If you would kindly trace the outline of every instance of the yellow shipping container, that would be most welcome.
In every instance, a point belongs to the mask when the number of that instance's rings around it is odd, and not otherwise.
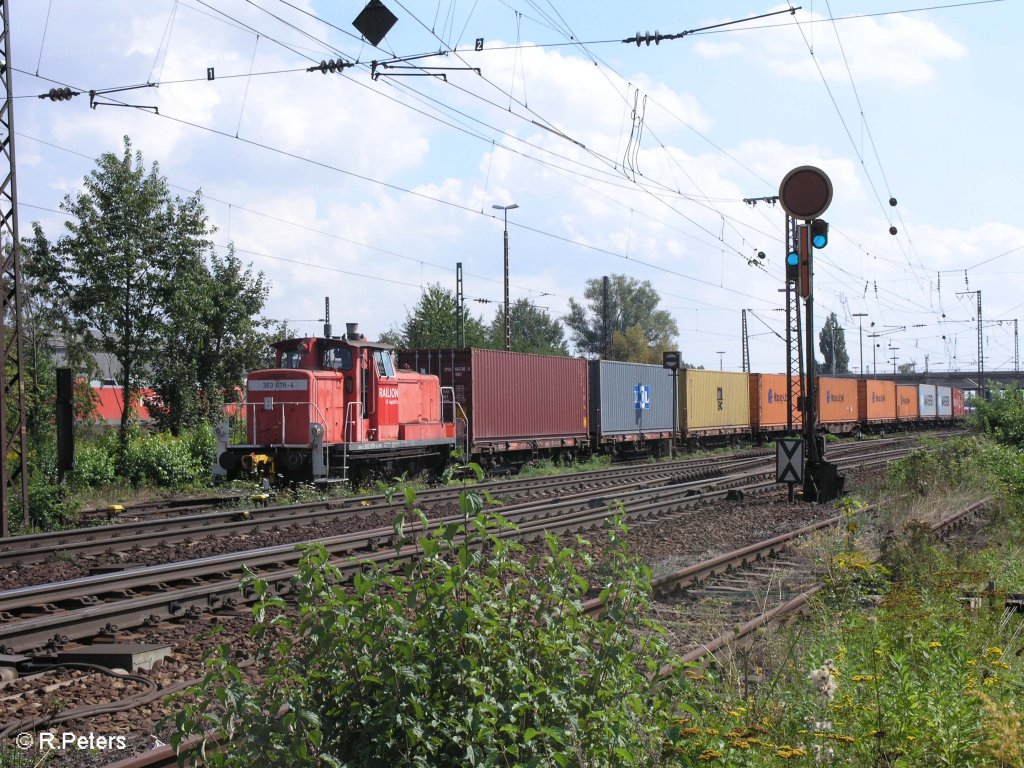
[[[679,400],[681,432],[684,439],[691,436],[745,433],[750,433],[749,386],[749,377],[748,373],[724,372],[694,369],[683,369],[679,375]]]

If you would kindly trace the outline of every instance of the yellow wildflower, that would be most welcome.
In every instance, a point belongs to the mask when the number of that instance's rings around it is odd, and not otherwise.
[[[937,641],[931,641],[929,644],[929,648],[941,648],[942,646],[941,642]]]
[[[777,756],[786,759],[805,756],[807,753],[805,749],[784,745],[779,747],[776,753]]]
[[[698,759],[704,761],[710,762],[718,759],[722,757],[722,753],[711,749],[707,749],[699,755]]]

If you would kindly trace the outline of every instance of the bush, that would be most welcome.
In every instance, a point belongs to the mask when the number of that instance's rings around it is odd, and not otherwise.
[[[92,488],[113,483],[116,477],[114,460],[107,447],[99,443],[89,443],[76,446],[75,457],[75,466],[70,477],[75,486]]]
[[[151,435],[140,435],[130,440],[121,462],[120,473],[131,484],[136,486],[150,481],[158,486],[179,487],[195,483],[203,478],[209,471],[209,464],[196,456],[188,438],[176,437],[166,433]]]
[[[244,681],[226,645],[207,659],[208,672],[203,682],[179,700],[174,744],[218,724],[229,737],[243,736],[224,752],[206,756],[210,766],[376,766],[553,765],[624,766],[662,763],[679,731],[672,718],[684,701],[681,676],[659,678],[656,673],[669,657],[663,635],[640,616],[650,601],[649,571],[627,560],[621,526],[611,531],[614,568],[602,593],[610,607],[599,619],[581,613],[587,585],[577,571],[577,563],[591,564],[587,554],[563,548],[549,535],[545,555],[527,560],[522,546],[494,533],[511,527],[497,516],[473,515],[481,506],[463,494],[466,525],[451,525],[417,542],[422,555],[400,575],[379,569],[364,570],[349,586],[320,544],[306,549],[295,583],[296,615],[255,576],[245,580],[259,598],[254,610],[262,679],[255,684]]]
[[[57,485],[48,478],[32,474],[29,480],[28,488],[29,502],[29,520],[31,529],[43,531],[59,530],[74,524],[77,520],[78,510],[77,504],[69,499],[67,487]],[[23,518],[20,490],[12,488],[10,518],[13,528],[20,528]]]

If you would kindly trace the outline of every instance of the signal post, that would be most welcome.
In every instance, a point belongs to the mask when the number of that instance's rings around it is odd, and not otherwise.
[[[779,193],[780,202],[787,215],[787,240],[786,272],[787,298],[792,285],[798,294],[795,303],[799,315],[799,298],[804,299],[805,315],[805,355],[799,357],[803,444],[803,498],[808,501],[827,502],[842,495],[845,477],[839,475],[836,465],[824,460],[824,439],[818,437],[817,390],[814,349],[813,296],[813,250],[827,246],[829,223],[820,218],[831,202],[833,190],[829,176],[814,166],[801,166],[790,171],[781,181]],[[787,327],[787,353],[791,359],[794,342],[799,348],[799,339],[794,339],[791,329]]]

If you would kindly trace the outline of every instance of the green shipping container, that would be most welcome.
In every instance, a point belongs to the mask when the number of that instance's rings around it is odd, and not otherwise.
[[[684,369],[679,372],[679,398],[681,434],[684,439],[693,437],[750,433],[749,378],[748,373],[727,372],[693,369]]]

